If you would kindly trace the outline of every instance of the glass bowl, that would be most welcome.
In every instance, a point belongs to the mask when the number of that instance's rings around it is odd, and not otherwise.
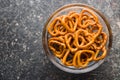
[[[65,15],[63,14],[68,14],[70,10],[71,11],[74,11],[79,12],[83,9],[89,9],[95,13],[98,17],[103,27],[103,31],[107,33],[108,38],[106,48],[107,46],[107,55],[109,52],[110,47],[111,49],[112,43],[112,32],[110,26],[110,25],[104,16],[100,12],[93,8],[85,4],[77,4],[73,3],[75,4],[69,4],[62,7],[58,9],[54,12],[53,13],[49,18],[46,23],[43,29],[42,41],[44,50],[45,53],[53,64],[60,69],[66,72],[73,73],[77,74],[84,73],[91,71],[97,68],[98,67],[104,62],[105,58],[101,60],[97,61],[94,61],[90,62],[86,68],[78,68],[70,67],[63,65],[59,59],[55,56],[53,54],[50,50],[48,46],[48,42],[49,34],[47,30],[47,28],[53,19],[57,17],[58,16]]]

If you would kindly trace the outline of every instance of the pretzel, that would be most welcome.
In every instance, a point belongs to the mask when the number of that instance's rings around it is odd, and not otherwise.
[[[68,66],[72,66],[76,68],[84,68],[88,66],[90,62],[94,61],[98,61],[103,59],[106,57],[107,53],[106,42],[107,44],[107,35],[106,33],[102,31],[102,27],[103,28],[98,18],[95,13],[94,13],[88,9],[84,9],[79,13],[72,11],[65,15],[59,16],[54,19],[51,22],[48,27],[48,31],[51,36],[50,37],[48,40],[48,46],[49,48],[55,56],[56,57],[60,60],[63,65]]]
[[[62,58],[66,53],[64,52],[66,52],[65,48],[62,52],[62,50],[59,52],[57,52],[53,51],[55,56],[59,58]]]
[[[94,52],[89,50],[80,50],[76,52],[73,59],[73,65],[76,67],[86,67],[91,60],[93,59]],[[82,54],[86,56],[87,59],[83,62],[83,60],[81,56],[82,56]],[[88,55],[89,54],[91,54],[91,56],[89,58]],[[87,55],[86,52],[88,53]]]
[[[102,39],[103,40],[98,39],[100,40],[96,40],[96,42],[92,45],[96,48],[95,49],[99,50],[103,48],[105,45],[107,41],[107,37],[106,33],[102,32],[98,37],[103,36],[101,37]]]
[[[61,20],[62,22],[61,17],[58,17],[53,20],[48,28],[48,31],[51,36],[52,36],[65,35],[63,34],[67,33],[67,31],[61,22]],[[60,30],[60,28],[61,27],[64,29]],[[60,27],[59,28],[59,29],[56,28]],[[65,31],[62,31],[63,30]]]
[[[101,51],[103,52],[99,57],[100,51],[101,50],[97,50],[94,56],[93,60],[97,61],[102,59],[107,55],[107,51],[105,47],[103,47]]]
[[[70,54],[70,50],[66,50],[66,54],[64,56],[61,61],[62,61],[62,63],[68,66],[72,66],[72,59],[68,60],[66,59],[68,58]]]
[[[83,49],[89,46],[94,42],[94,38],[88,43],[85,45],[79,45],[78,41],[79,42],[78,40],[79,34],[83,32],[85,35],[86,36],[91,36],[91,37],[93,36],[86,31],[81,29],[80,29],[76,31],[75,36],[75,40],[76,44],[78,47]],[[84,40],[83,38],[82,41]]]
[[[89,10],[85,9],[81,11],[79,19],[79,26],[83,28],[85,28],[89,26],[89,25],[93,25],[97,23],[98,22],[98,18],[93,12],[88,9]],[[89,18],[86,19],[82,17],[87,16]]]
[[[76,29],[77,25],[76,24],[75,26],[73,21],[69,16],[65,15],[64,15],[62,19],[62,23],[69,32],[74,32]]]
[[[69,33],[65,35],[65,39],[67,47],[69,48],[71,52],[73,52],[77,51],[78,48],[75,46],[74,38],[75,39],[74,35],[71,33]],[[73,39],[73,40],[72,41],[72,39]],[[71,45],[71,43],[72,43],[72,44]]]
[[[62,37],[57,37],[59,38],[56,37],[51,38],[49,39],[49,43],[48,44],[50,49],[54,52],[57,57],[62,57],[64,53],[64,48],[65,50],[66,46]],[[57,46],[57,47],[56,48],[56,46]]]

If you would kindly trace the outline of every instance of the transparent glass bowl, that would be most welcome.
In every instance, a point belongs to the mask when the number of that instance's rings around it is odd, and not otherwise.
[[[106,48],[107,46],[107,53],[109,53],[109,49],[111,48],[112,44],[112,32],[110,26],[110,25],[104,16],[100,12],[93,8],[87,5],[83,4],[70,4],[66,5],[58,9],[54,12],[53,13],[49,18],[46,23],[43,29],[42,41],[43,45],[43,46],[45,53],[53,64],[60,69],[66,72],[78,74],[83,73],[85,73],[93,70],[100,66],[104,61],[105,59],[97,61],[90,62],[88,66],[85,68],[81,68],[77,69],[79,68],[70,67],[63,65],[59,59],[55,56],[53,54],[49,49],[48,44],[49,32],[48,34],[47,28],[53,19],[57,17],[58,16],[62,15],[67,14],[71,11],[74,11],[79,12],[83,9],[87,9],[85,8],[89,9],[95,13],[98,17],[103,27],[103,31],[107,33],[108,38]]]

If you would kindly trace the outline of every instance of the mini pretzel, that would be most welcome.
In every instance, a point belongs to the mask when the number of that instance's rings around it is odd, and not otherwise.
[[[74,35],[71,33],[69,33],[65,35],[65,39],[67,47],[69,48],[71,52],[73,52],[77,51],[78,48],[75,46],[73,48],[73,45],[75,45],[74,42],[75,44],[74,40],[75,42],[74,38],[75,39]],[[72,41],[72,39],[73,39],[73,40]]]
[[[81,11],[79,18],[79,23],[80,27],[85,28],[89,26],[89,25],[93,25],[97,23],[98,22],[98,18],[92,11],[85,9]],[[84,15],[88,16],[88,18],[86,20],[82,17],[84,17]]]
[[[98,61],[103,59],[106,57],[107,53],[106,45],[107,41],[107,34],[101,29],[103,28],[96,14],[91,11],[88,9],[84,9],[79,13],[72,11],[65,15],[59,16],[52,20],[48,27],[48,31],[50,35],[50,37],[48,40],[48,46],[50,50],[51,50],[55,57],[56,57],[60,60],[63,65],[68,66],[72,66],[76,68],[84,68],[88,66],[90,62],[94,61]]]
[[[75,40],[76,44],[78,47],[83,49],[89,46],[93,43],[95,39],[93,38],[90,42],[85,45],[79,45],[78,41],[79,43],[78,38],[78,37],[80,33],[84,33],[86,37],[87,35],[88,37],[88,35],[92,37],[93,36],[86,31],[81,29],[80,29],[76,31],[75,36]],[[82,41],[84,40],[83,38]]]
[[[65,55],[64,55],[62,60],[61,60],[63,64],[67,65],[68,66],[72,66],[72,59],[67,61],[67,59],[70,54],[70,50],[66,50],[66,51]]]
[[[62,37],[56,38],[58,37],[54,37],[49,39],[49,43],[48,44],[50,49],[54,52],[57,57],[62,57],[64,53],[64,48],[65,50],[66,46]],[[57,47],[56,48],[56,46],[57,46]]]
[[[66,29],[63,25],[59,23],[60,24],[56,24],[54,27],[54,31],[58,34],[56,35],[63,35],[67,33],[67,30]]]
[[[63,35],[68,32],[66,31],[65,27],[62,25],[61,20],[62,22],[61,17],[57,17],[57,18],[53,20],[48,28],[48,31],[52,37],[53,36]],[[60,28],[61,26],[64,30],[64,32],[60,30]],[[60,27],[59,28],[59,29],[56,28]]]
[[[64,15],[62,19],[62,23],[69,32],[74,32],[75,31],[77,26],[75,25],[74,24],[72,20],[69,16],[65,15]]]
[[[76,52],[73,59],[73,65],[76,67],[86,67],[88,64],[93,58],[94,52],[89,50],[80,50]],[[86,60],[83,62],[84,57],[82,60],[82,56],[81,58],[82,54],[86,56]],[[91,54],[91,56],[89,58],[88,55],[89,54]],[[88,54],[87,54],[87,53],[88,53]]]
[[[101,51],[103,52],[101,56],[97,56],[100,54],[100,50],[97,50],[94,56],[93,60],[97,61],[102,59],[105,58],[106,54],[107,56],[107,51],[105,47],[103,47]]]
[[[59,58],[61,58],[66,54],[66,50],[64,48],[63,52],[62,50],[59,52],[53,51],[55,56]]]
[[[99,50],[103,48],[105,45],[107,40],[107,36],[106,33],[103,32],[97,37],[102,36],[102,41],[99,40],[99,43],[97,39],[96,43],[95,43],[92,45],[96,48],[95,49]],[[97,45],[98,44],[100,45]]]

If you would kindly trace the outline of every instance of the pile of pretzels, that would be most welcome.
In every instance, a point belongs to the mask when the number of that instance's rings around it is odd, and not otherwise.
[[[104,32],[103,31],[103,27],[99,20],[98,16],[95,13],[88,9],[84,9],[80,11],[80,13],[73,11],[71,11],[67,14],[59,16],[55,18],[51,21],[49,26],[47,28],[49,35],[50,33],[50,37],[48,40],[48,44],[49,48],[56,57],[61,61],[63,65],[68,66],[72,66],[76,68],[82,68],[87,67],[89,63],[93,61],[97,61],[101,60],[105,58],[107,53],[106,45],[107,39],[108,38],[106,33]]]

